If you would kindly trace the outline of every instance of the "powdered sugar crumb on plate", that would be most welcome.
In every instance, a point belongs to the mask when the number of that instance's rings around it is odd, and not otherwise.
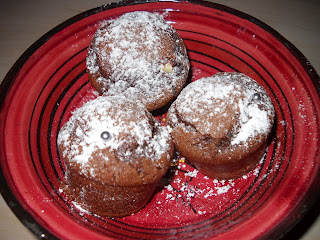
[[[224,206],[229,204],[230,200],[238,198],[241,194],[247,190],[247,184],[258,176],[262,164],[265,158],[262,159],[256,168],[240,178],[228,180],[222,180],[212,179],[204,175],[187,162],[183,157],[180,156],[175,159],[175,164],[174,168],[170,170],[172,173],[173,179],[171,179],[159,194],[165,199],[163,201],[161,197],[157,200],[157,205],[159,209],[166,204],[175,204],[179,211],[185,211],[185,214],[211,214]],[[215,204],[215,208],[207,208],[211,206]]]

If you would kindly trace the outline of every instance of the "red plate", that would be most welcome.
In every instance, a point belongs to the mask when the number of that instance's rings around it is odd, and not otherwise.
[[[154,2],[126,1],[97,8],[75,16],[52,30],[31,46],[10,70],[1,86],[1,104],[0,141],[2,194],[17,216],[40,238],[79,239],[108,239],[112,238],[133,239],[194,239],[203,238],[231,239],[279,238],[297,222],[319,194],[319,145],[320,135],[319,120],[320,116],[319,77],[302,54],[291,44],[275,31],[258,20],[241,12],[219,5],[200,1],[180,2]],[[192,81],[221,71],[242,72],[255,79],[265,87],[274,104],[277,118],[273,138],[266,154],[257,168],[242,178],[230,181],[218,181],[207,178],[181,159],[176,159],[177,165],[170,170],[171,177],[165,178],[150,202],[139,212],[131,216],[114,219],[103,218],[83,211],[67,200],[59,191],[59,184],[64,174],[64,164],[57,151],[56,142],[58,131],[74,110],[85,102],[97,96],[88,80],[85,64],[87,47],[95,31],[103,20],[113,18],[127,11],[145,10],[164,14],[166,20],[178,30],[187,47],[192,67]],[[163,122],[166,114],[159,114],[158,120]]]

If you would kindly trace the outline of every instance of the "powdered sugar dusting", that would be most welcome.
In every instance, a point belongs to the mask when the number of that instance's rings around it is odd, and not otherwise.
[[[189,63],[183,43],[171,25],[165,22],[159,14],[140,11],[125,14],[116,19],[107,21],[99,28],[95,34],[92,44],[88,49],[87,64],[88,71],[98,77],[97,80],[105,93],[109,95],[115,95],[122,94],[133,99],[143,99],[144,102],[154,101],[154,98],[162,98],[165,91],[172,92],[177,85],[183,85],[181,82],[185,83],[188,70],[189,70]],[[168,63],[173,65],[172,72],[163,71],[164,67]]]
[[[63,157],[68,156],[69,159],[82,165],[86,165],[93,154],[97,154],[107,162],[109,158],[99,150],[108,149],[109,152],[118,151],[123,161],[129,161],[132,155],[144,156],[154,160],[158,160],[162,154],[166,153],[169,147],[168,143],[169,135],[165,127],[154,126],[150,119],[150,115],[144,107],[131,102],[123,98],[111,97],[104,97],[102,96],[90,101],[80,108],[74,111],[73,115],[60,131],[58,137],[58,145],[62,145],[67,150],[62,152]],[[111,137],[106,140],[101,137],[101,133],[107,131]],[[154,128],[158,129],[157,134],[154,133]]]
[[[156,201],[156,207],[161,214],[168,214],[168,208],[176,207],[177,215],[183,218],[187,218],[195,214],[198,215],[209,215],[214,214],[228,207],[231,202],[235,201],[247,191],[248,187],[254,179],[256,179],[259,173],[263,159],[259,163],[256,168],[240,178],[225,180],[212,179],[204,175],[196,169],[191,166],[182,156],[179,156],[174,160],[175,166],[170,170],[173,174],[173,179],[165,185],[163,190],[159,194],[159,196]],[[179,213],[183,210],[183,214]]]
[[[272,110],[268,111],[262,110],[254,104],[248,104],[246,107],[246,103],[240,102],[239,106],[240,112],[240,116],[241,126],[239,131],[235,138],[232,140],[231,144],[238,144],[241,142],[245,142],[248,138],[252,137],[256,134],[266,134],[270,129],[272,124],[270,121],[269,117],[271,114]]]
[[[79,211],[80,215],[83,215],[91,213],[90,212],[82,207],[81,206],[80,204],[75,201],[72,201],[73,206]]]
[[[216,139],[227,136],[232,133],[234,137],[230,141],[232,145],[241,144],[245,144],[248,140],[253,138],[257,135],[268,135],[273,123],[274,109],[270,99],[264,89],[260,85],[250,78],[240,73],[220,73],[207,78],[200,79],[188,85],[181,93],[176,100],[175,107],[176,114],[186,122],[190,123],[196,130],[202,134],[211,136]],[[173,122],[178,123],[178,118],[173,117]],[[255,94],[258,94],[256,101],[254,98]]]

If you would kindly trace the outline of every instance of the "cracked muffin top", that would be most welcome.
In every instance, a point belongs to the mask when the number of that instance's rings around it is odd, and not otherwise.
[[[136,11],[127,13],[117,18],[104,22],[101,27],[97,30],[88,49],[87,60],[87,67],[89,78],[92,84],[101,94],[112,95],[117,95],[121,94],[131,99],[142,102],[150,112],[151,111],[163,106],[177,96],[187,80],[189,69],[189,62],[186,49],[182,39],[174,28],[164,20],[162,16],[156,13],[152,13],[143,11]]]
[[[266,140],[270,132],[273,125],[275,115],[273,105],[264,88],[254,80],[241,73],[219,73],[207,78],[203,78],[191,83],[184,88],[176,100],[171,106],[168,112],[167,122],[171,128],[173,139],[178,150],[188,158],[200,160],[207,162],[214,160],[216,163],[239,159],[257,150]]]
[[[67,174],[79,174],[87,178],[92,179],[110,184],[125,185],[145,184],[157,181],[168,170],[173,152],[173,144],[170,135],[165,127],[159,125],[143,105],[132,102],[122,97],[107,97],[101,96],[96,99],[91,101],[74,111],[72,116],[59,132],[58,139],[58,143],[59,151],[63,158],[66,164]]]

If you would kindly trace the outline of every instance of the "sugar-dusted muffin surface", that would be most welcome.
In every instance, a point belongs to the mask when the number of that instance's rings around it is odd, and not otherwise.
[[[117,95],[121,94],[133,100],[142,102],[150,112],[163,106],[177,96],[186,83],[189,70],[189,62],[186,49],[182,39],[175,29],[162,18],[160,14],[141,11],[127,13],[117,18],[105,22],[96,32],[88,49],[87,60],[87,68],[90,80],[93,85],[100,93],[108,95]]]
[[[146,204],[159,180],[168,170],[173,153],[173,145],[170,135],[165,127],[159,125],[143,105],[135,103],[122,97],[106,97],[102,96],[89,102],[74,112],[72,116],[59,132],[58,141],[59,152],[65,163],[66,173],[64,190],[69,198],[76,202],[84,209],[102,216],[115,217],[127,215],[137,211]]]
[[[243,74],[239,73],[219,73],[207,78],[203,78],[191,83],[183,89],[181,93],[169,109],[167,119],[168,125],[172,128],[171,132],[175,145],[179,152],[195,165],[198,169],[211,178],[223,179],[227,179],[240,177],[255,167],[265,152],[268,137],[272,129],[275,115],[274,108],[270,98],[264,88],[254,80]]]

